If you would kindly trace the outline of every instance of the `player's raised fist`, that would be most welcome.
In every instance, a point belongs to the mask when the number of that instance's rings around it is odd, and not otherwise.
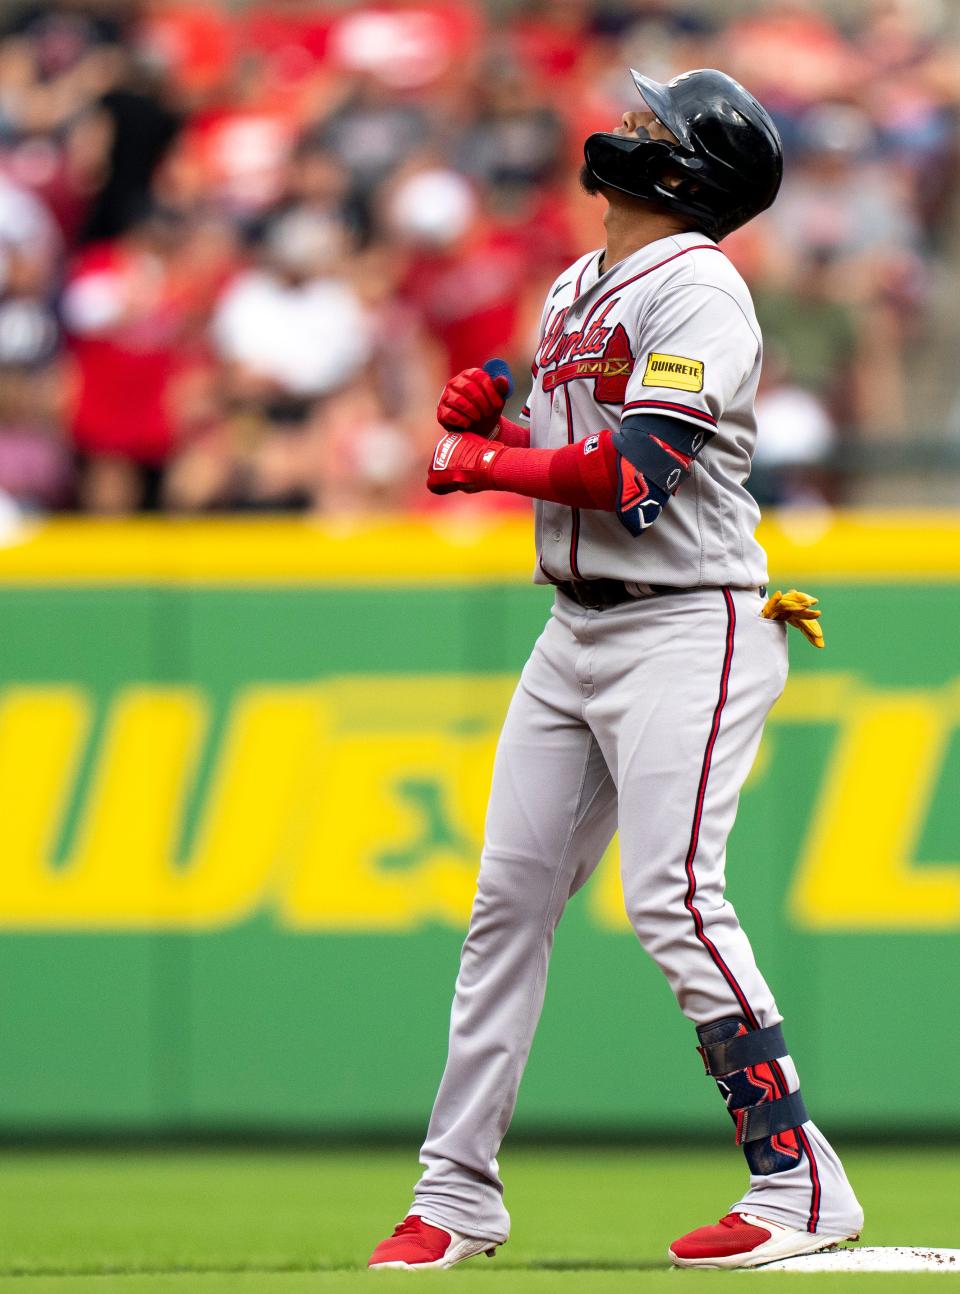
[[[449,431],[467,431],[487,437],[495,434],[511,385],[509,376],[504,373],[493,376],[483,368],[467,368],[447,382],[441,395],[437,411],[438,422]]]
[[[456,491],[473,492],[491,488],[490,473],[496,458],[506,450],[506,446],[492,443],[484,437],[470,432],[445,434],[437,443],[427,475],[427,488],[434,494],[444,494]]]

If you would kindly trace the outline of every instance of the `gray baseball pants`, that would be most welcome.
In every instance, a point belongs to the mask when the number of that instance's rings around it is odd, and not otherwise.
[[[517,1092],[542,1007],[554,932],[568,899],[586,882],[618,829],[626,910],[640,942],[664,972],[682,1010],[695,1026],[738,1014],[765,1028],[782,1020],[733,908],[724,898],[725,849],[743,783],[753,763],[766,715],[784,688],[787,672],[786,626],[761,618],[758,590],[700,589],[689,593],[637,600],[600,612],[586,611],[558,592],[552,615],[521,675],[498,744],[477,890],[452,1006],[448,1057],[420,1158],[424,1170],[411,1211],[469,1236],[506,1240],[510,1228],[496,1157],[514,1110]],[[747,1194],[734,1206],[788,1225],[829,1235],[857,1231],[863,1216],[835,1152],[812,1122],[803,1125],[808,1148],[796,1166],[770,1176],[752,1176]],[[790,1058],[781,1063],[791,1091],[799,1084]]]

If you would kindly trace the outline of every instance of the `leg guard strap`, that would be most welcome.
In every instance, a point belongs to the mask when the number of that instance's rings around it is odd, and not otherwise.
[[[759,1140],[798,1127],[808,1120],[809,1116],[803,1099],[799,1090],[772,1101],[765,1101],[758,1104],[730,1111],[736,1124],[736,1143],[740,1145]]]
[[[781,1026],[778,1024],[767,1028],[743,1033],[733,1037],[701,1045],[698,1049],[708,1076],[718,1077],[736,1072],[757,1064],[786,1057],[789,1053],[785,1043]]]

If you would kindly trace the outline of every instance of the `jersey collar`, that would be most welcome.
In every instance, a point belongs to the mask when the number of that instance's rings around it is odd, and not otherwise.
[[[574,302],[588,298],[596,288],[606,287],[620,279],[628,278],[667,259],[675,253],[691,247],[714,243],[708,236],[698,231],[691,230],[667,236],[645,245],[601,274],[598,269],[603,248],[593,252],[579,275],[579,292],[575,293]]]

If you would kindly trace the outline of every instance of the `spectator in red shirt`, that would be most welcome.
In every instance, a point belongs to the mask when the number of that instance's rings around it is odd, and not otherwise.
[[[184,233],[178,222],[167,216],[151,212],[118,239],[91,246],[77,258],[71,270],[61,306],[76,381],[69,427],[80,466],[80,504],[93,511],[127,511],[155,505],[162,468],[173,446],[174,432],[170,403],[172,385],[181,364],[179,344],[189,317],[183,300],[173,290],[172,257]]]
[[[529,276],[527,250],[522,237],[481,217],[473,188],[455,171],[436,168],[417,171],[397,183],[386,203],[386,221],[394,237],[407,250],[409,258],[401,293],[414,307],[445,350],[450,374],[495,355],[509,357],[517,350],[523,299]]]

